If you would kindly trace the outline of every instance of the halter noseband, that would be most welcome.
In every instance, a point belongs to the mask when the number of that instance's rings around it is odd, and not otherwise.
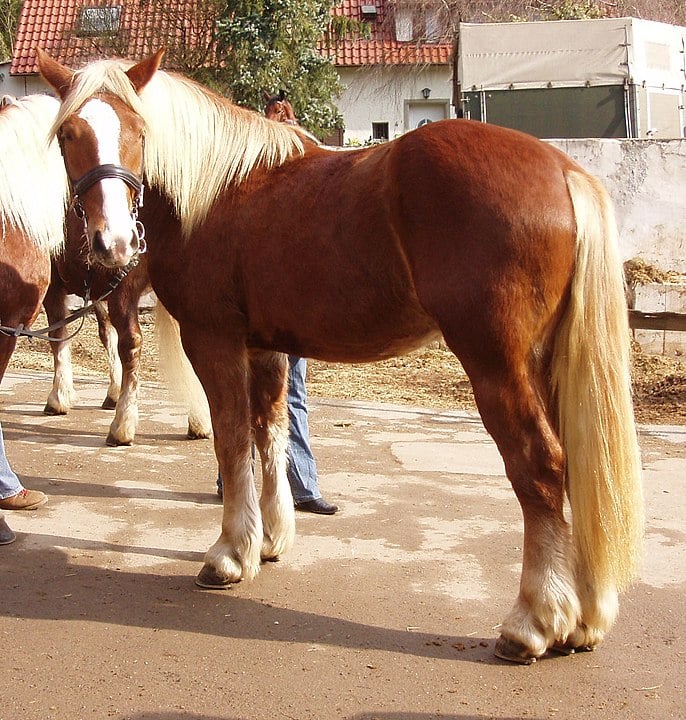
[[[120,179],[134,191],[134,200],[131,213],[139,243],[138,255],[144,253],[147,249],[145,241],[145,229],[142,223],[138,218],[138,210],[143,206],[144,184],[141,177],[123,166],[114,164],[102,164],[88,171],[76,181],[70,181],[72,188],[73,197],[71,205],[77,217],[83,221],[84,229],[84,236],[87,237],[87,229],[88,221],[86,213],[80,201],[80,196],[86,192],[99,181],[105,179]]]
[[[100,180],[108,178],[121,179],[136,193],[136,198],[142,197],[143,191],[143,183],[140,177],[123,166],[112,164],[105,164],[95,167],[88,171],[83,176],[73,183],[73,192],[76,199],[84,193]],[[137,202],[139,208],[143,202]]]

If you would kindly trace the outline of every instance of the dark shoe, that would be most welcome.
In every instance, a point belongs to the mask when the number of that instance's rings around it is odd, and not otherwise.
[[[4,545],[12,543],[16,540],[16,535],[9,527],[5,522],[4,518],[0,517],[0,545]]]
[[[48,499],[46,495],[40,491],[23,489],[15,495],[0,501],[0,510],[33,510],[47,503]]]
[[[329,503],[322,498],[318,498],[312,500],[296,503],[295,508],[300,511],[326,515],[334,515],[338,510],[338,506]]]

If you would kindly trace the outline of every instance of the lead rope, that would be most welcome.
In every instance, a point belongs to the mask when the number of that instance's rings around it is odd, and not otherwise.
[[[86,304],[64,319],[47,327],[37,330],[32,330],[21,324],[16,327],[5,326],[0,324],[0,333],[12,337],[27,337],[31,339],[36,338],[52,342],[63,342],[71,339],[77,335],[83,327],[86,315],[93,310],[95,305],[108,297],[119,285],[128,274],[139,262],[138,255],[123,268],[118,271],[113,279],[109,282],[105,291],[98,299],[91,302],[86,299]],[[56,330],[66,326],[81,318],[80,326],[71,334],[64,338],[53,337],[49,334]],[[89,292],[87,288],[87,297]]]

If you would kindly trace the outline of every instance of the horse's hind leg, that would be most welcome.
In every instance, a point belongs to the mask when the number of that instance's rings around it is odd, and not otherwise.
[[[250,356],[251,400],[251,422],[262,465],[262,489],[260,503],[264,534],[262,560],[276,560],[292,546],[295,532],[294,506],[286,471],[289,424],[286,399],[286,379],[287,357],[279,353],[257,352]]]
[[[552,647],[564,644],[577,625],[581,612],[575,585],[571,532],[564,516],[564,455],[558,437],[547,415],[545,404],[532,377],[534,372],[527,361],[507,358],[491,347],[487,356],[462,360],[472,382],[476,401],[485,426],[494,439],[503,458],[507,474],[522,508],[524,523],[523,559],[519,595],[513,608],[503,623],[495,652],[500,658],[522,663],[530,663]]]
[[[52,387],[43,412],[48,415],[63,415],[67,413],[73,404],[76,398],[73,382],[73,374],[71,356],[70,340],[65,340],[68,333],[68,327],[59,327],[52,332],[52,336],[63,339],[50,343],[53,359],[54,370]],[[58,276],[57,271],[53,266],[52,278],[43,302],[49,326],[65,319],[67,315],[66,301],[67,297],[67,291]]]
[[[102,301],[98,301],[93,304],[95,314],[98,324],[98,335],[105,352],[108,365],[109,383],[106,396],[101,406],[102,409],[109,410],[115,409],[121,393],[122,381],[122,364],[117,350],[118,342],[118,334],[111,322],[106,303]]]

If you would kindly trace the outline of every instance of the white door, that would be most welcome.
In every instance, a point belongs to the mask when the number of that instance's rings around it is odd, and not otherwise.
[[[408,130],[415,129],[425,124],[447,118],[448,106],[446,102],[417,101],[409,103],[409,107]]]

